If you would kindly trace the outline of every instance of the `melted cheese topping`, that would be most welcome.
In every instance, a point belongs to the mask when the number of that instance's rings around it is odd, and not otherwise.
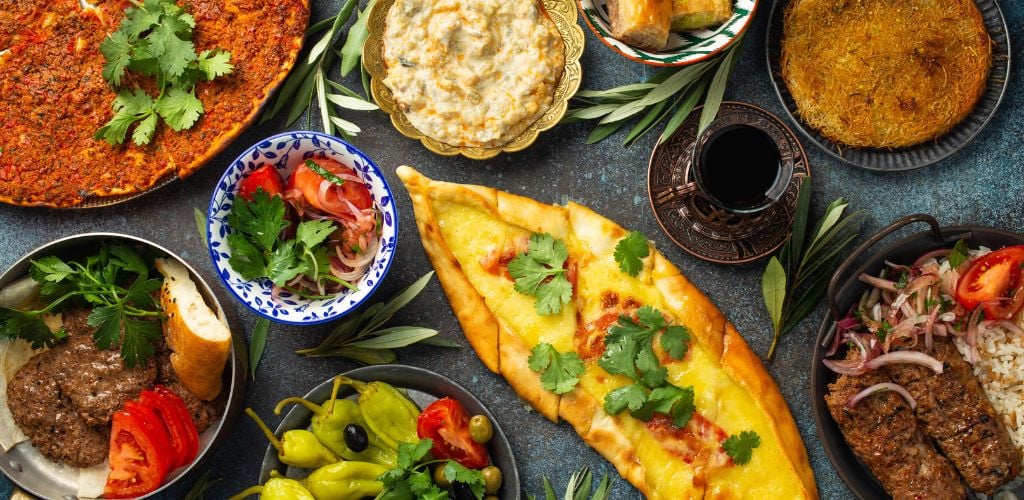
[[[419,131],[442,142],[456,146],[494,147],[506,144],[520,134],[550,107],[554,91],[564,69],[565,50],[563,42],[552,21],[540,11],[536,1],[476,0],[397,0],[388,13],[384,37],[384,57],[388,70],[384,83],[392,92],[404,113]]]

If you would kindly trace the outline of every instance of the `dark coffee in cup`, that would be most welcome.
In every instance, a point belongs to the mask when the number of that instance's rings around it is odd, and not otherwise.
[[[792,163],[783,160],[778,147],[770,135],[759,128],[743,124],[732,124],[722,127],[711,127],[699,138],[695,148],[693,160],[695,179],[700,190],[712,201],[728,211],[739,213],[753,213],[767,208],[781,197],[792,175]]]

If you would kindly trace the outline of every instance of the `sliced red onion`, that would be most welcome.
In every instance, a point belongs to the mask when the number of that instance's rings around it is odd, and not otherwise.
[[[916,364],[930,368],[937,374],[943,373],[943,363],[927,354],[917,351],[894,351],[877,357],[866,362],[864,367],[870,370],[876,369],[886,365],[903,363]]]
[[[854,344],[859,350],[858,358],[840,360],[822,359],[825,366],[837,373],[843,375],[858,376],[866,372],[865,364],[870,358],[874,351],[868,338],[874,338],[869,334],[862,336],[851,332],[847,332],[842,336],[844,341],[848,341]]]
[[[344,173],[336,174],[336,176],[345,181],[350,181],[361,184],[366,184],[364,180],[361,178],[352,174]]]
[[[912,267],[916,268],[921,266],[927,261],[932,258],[937,259],[941,257],[946,257],[951,253],[951,249],[939,249],[925,254],[918,258],[914,263]]]
[[[974,309],[969,318],[966,333],[965,342],[969,347],[967,359],[969,363],[974,364],[979,357],[976,347],[979,323],[980,323],[979,318],[984,308],[980,305]]]
[[[1024,330],[1014,322],[1009,320],[1003,320],[998,324],[1003,328],[1016,335],[1024,337]]]
[[[336,246],[336,253],[340,262],[353,269],[359,268],[367,265],[372,262],[377,252],[377,243],[375,240],[371,248],[367,248],[360,254],[353,258],[349,258],[345,256],[340,245]]]
[[[863,390],[851,398],[847,404],[847,407],[852,408],[863,399],[872,394],[889,391],[895,392],[901,396],[905,400],[912,410],[916,409],[917,404],[915,400],[905,388],[897,384],[888,382],[873,385]]]
[[[330,200],[326,197],[328,192],[336,187],[333,183],[325,179],[321,181],[318,191],[317,200],[321,208],[328,213],[336,215],[340,215],[345,212],[347,207],[345,205],[348,201],[339,196],[338,199]]]
[[[956,315],[955,313],[950,311],[951,312],[946,312],[938,316],[938,320],[944,322],[952,322],[956,320]]]
[[[897,292],[896,283],[890,280],[885,279],[873,276],[863,273],[858,277],[861,281],[886,291]]]
[[[918,311],[913,308],[910,304],[904,302],[899,308],[905,317],[915,317],[919,315]]]
[[[947,337],[949,336],[949,331],[946,325],[941,324],[937,324],[934,328],[934,333],[936,336]]]
[[[933,331],[940,307],[939,305],[935,305],[929,315],[924,328],[925,336],[925,343],[926,349],[931,350],[933,345]]]
[[[925,273],[912,281],[906,286],[905,292],[909,295],[931,286],[939,282],[939,276],[932,273]]]
[[[897,309],[902,307],[905,303],[909,297],[906,293],[899,293],[896,297],[891,304],[891,307]]]
[[[856,317],[852,315],[849,315],[845,318],[837,322],[837,326],[840,330],[845,331],[854,329],[861,324],[860,320]]]

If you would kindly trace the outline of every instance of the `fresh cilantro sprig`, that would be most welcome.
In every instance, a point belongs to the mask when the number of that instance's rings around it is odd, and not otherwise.
[[[51,347],[68,336],[65,331],[51,332],[43,320],[44,315],[57,311],[67,304],[91,305],[93,309],[87,319],[88,325],[96,329],[93,336],[97,348],[106,350],[119,346],[124,364],[130,368],[146,362],[155,352],[154,342],[161,336],[160,321],[152,321],[162,314],[152,295],[162,285],[162,280],[149,277],[151,267],[135,250],[123,243],[102,244],[97,254],[89,256],[82,261],[65,261],[56,256],[47,256],[32,262],[29,272],[32,279],[41,284],[39,302],[46,305],[40,309],[24,311],[0,307],[0,337],[23,339],[33,344],[33,348]]]
[[[634,383],[611,391],[605,398],[604,408],[607,413],[616,415],[628,409],[633,417],[648,422],[657,412],[669,416],[677,427],[684,427],[695,411],[693,387],[677,387],[667,382],[667,368],[662,366],[654,350],[654,344],[656,337],[663,351],[672,359],[681,360],[686,354],[690,338],[689,330],[685,326],[669,324],[661,312],[648,305],[638,309],[636,320],[628,316],[620,316],[617,324],[610,328],[605,340],[606,349],[597,363],[609,373],[615,375],[622,375],[632,379]]]
[[[149,143],[154,135],[160,118],[174,131],[191,128],[205,111],[203,104],[195,94],[195,84],[201,80],[209,81],[232,72],[231,53],[220,50],[207,50],[197,54],[192,38],[195,25],[195,19],[172,0],[144,0],[127,9],[118,30],[106,37],[99,47],[106,61],[102,74],[112,88],[119,91],[112,105],[115,115],[97,131],[94,138],[106,140],[109,144],[122,144],[131,126],[137,123],[132,134],[132,140],[137,146]],[[156,99],[137,86],[129,89],[121,87],[128,82],[128,71],[137,75],[152,77],[156,79],[157,95]]]
[[[300,274],[309,274],[313,281],[327,280],[340,283],[354,290],[355,286],[329,273],[330,261],[327,245],[322,245],[336,229],[334,223],[328,220],[315,220],[303,221],[297,225],[294,239],[282,240],[279,234],[291,224],[285,219],[286,209],[283,199],[279,196],[270,196],[262,188],[258,188],[251,201],[237,197],[228,216],[228,224],[233,231],[225,238],[232,253],[228,262],[246,281],[266,277],[279,286],[287,288],[287,283]],[[301,296],[312,297],[299,290],[288,289]]]
[[[636,277],[644,265],[642,259],[648,257],[650,250],[648,242],[645,236],[641,233],[637,231],[633,231],[619,241],[616,245],[614,251],[614,258],[619,265],[621,271],[629,276]]]
[[[742,465],[748,464],[752,456],[752,450],[758,447],[761,443],[760,437],[753,431],[744,431],[739,434],[730,436],[724,441],[723,446],[724,450],[732,459],[735,464]]]
[[[516,256],[508,265],[508,270],[514,281],[514,288],[517,292],[536,297],[535,308],[539,315],[554,315],[560,313],[563,305],[568,304],[572,296],[572,286],[567,279],[565,266],[568,255],[568,250],[564,243],[547,233],[531,235],[527,251]]]
[[[540,343],[533,348],[527,362],[532,370],[539,373],[543,388],[556,394],[563,394],[571,391],[579,383],[579,377],[584,373],[584,365],[578,354],[574,352],[559,353],[550,343]]]
[[[969,258],[969,247],[966,240],[960,239],[956,243],[950,253],[949,258],[948,256],[949,263],[952,269],[956,269]]]
[[[445,463],[442,473],[448,481],[453,483],[458,482],[466,484],[477,499],[483,499],[485,491],[485,482],[480,472],[463,466],[454,461],[434,460],[425,461],[434,444],[431,439],[423,439],[416,443],[399,443],[398,452],[397,467],[386,472],[377,478],[384,484],[384,491],[375,498],[379,500],[447,500],[449,496],[448,492],[438,486],[434,481],[429,468],[432,464]]]

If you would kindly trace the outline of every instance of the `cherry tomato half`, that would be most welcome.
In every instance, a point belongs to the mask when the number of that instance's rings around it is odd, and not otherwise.
[[[272,197],[281,194],[284,188],[284,182],[274,166],[265,164],[250,173],[242,181],[239,187],[239,194],[247,200],[251,201],[257,189],[262,188],[266,193]]]
[[[143,495],[159,488],[171,467],[173,458],[168,435],[158,415],[148,407],[133,401],[125,402],[125,408],[114,413],[110,441],[109,461],[111,469],[104,490],[104,498],[125,498]]]
[[[968,268],[957,284],[956,293],[956,300],[969,311],[980,305],[983,305],[987,319],[1006,319],[1015,315],[1024,303],[1024,293],[1019,293],[1023,282],[1021,269],[1024,264],[1024,245],[1017,245],[997,250],[976,259]]]
[[[468,468],[478,469],[487,466],[489,462],[489,458],[486,448],[472,439],[469,430],[469,416],[467,412],[459,402],[451,398],[446,397],[436,401],[424,409],[417,421],[417,434],[420,439],[430,438],[434,444],[432,451],[435,457],[442,459],[451,459]]]
[[[372,207],[372,199],[366,186],[362,183],[351,181],[345,181],[341,186],[331,185],[321,201],[319,194],[321,184],[325,179],[316,172],[310,169],[304,163],[299,165],[288,180],[287,187],[291,189],[298,189],[302,194],[307,204],[322,212],[334,215],[343,216],[351,212],[343,200],[346,199],[360,210]],[[356,175],[354,170],[332,159],[324,157],[317,157],[310,159],[315,163],[327,171],[336,175]]]

